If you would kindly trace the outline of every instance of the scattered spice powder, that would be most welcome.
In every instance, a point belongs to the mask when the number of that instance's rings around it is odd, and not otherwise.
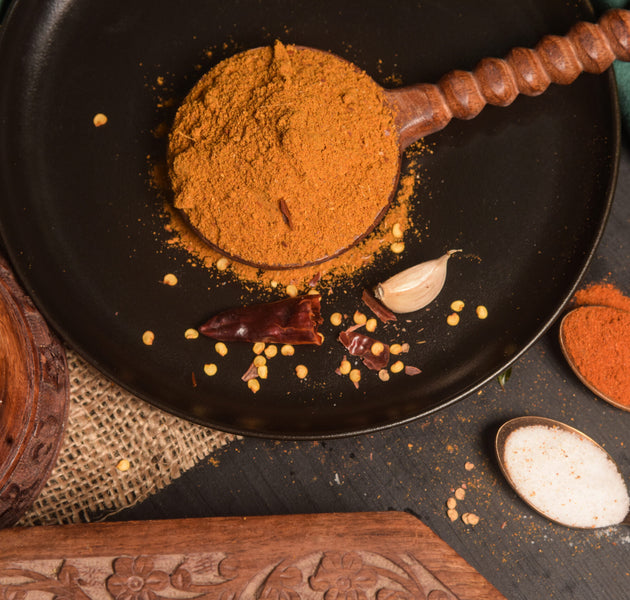
[[[308,264],[327,258],[354,244],[357,238],[370,231],[386,209],[398,175],[400,152],[392,112],[379,85],[349,62],[321,51],[277,43],[272,47],[255,48],[225,59],[200,79],[179,108],[169,139],[169,171],[176,209],[181,209],[192,226],[216,247],[251,264],[287,266]]]
[[[625,294],[611,283],[602,282],[598,283],[593,283],[580,290],[575,293],[572,301],[574,305],[578,306],[591,305],[598,305],[630,311],[630,297],[623,295]]]

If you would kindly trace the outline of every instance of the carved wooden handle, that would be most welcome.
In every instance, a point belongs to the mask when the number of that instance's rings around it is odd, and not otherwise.
[[[437,84],[421,84],[385,92],[396,111],[401,147],[405,148],[418,139],[442,129],[454,118],[470,119],[478,115],[485,105],[508,106],[520,94],[535,96],[544,92],[551,83],[570,84],[583,72],[602,74],[616,59],[630,62],[630,10],[614,9],[605,13],[597,24],[579,21],[566,36],[547,35],[532,49],[518,47],[511,50],[505,59],[487,58],[480,61],[472,72],[455,70],[442,77]]]

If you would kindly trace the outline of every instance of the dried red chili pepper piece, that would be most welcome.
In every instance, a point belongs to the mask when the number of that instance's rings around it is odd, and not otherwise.
[[[347,349],[351,355],[360,357],[365,366],[372,370],[379,370],[385,368],[389,362],[390,354],[389,345],[358,332],[351,328],[340,333],[338,339]],[[383,349],[376,355],[372,350],[377,343]]]
[[[362,296],[362,300],[366,305],[382,322],[394,321],[398,320],[395,314],[388,309],[373,296],[368,290],[364,290]]]
[[[323,321],[320,314],[320,296],[315,293],[301,296],[292,297],[273,302],[253,305],[226,310],[214,316],[198,329],[201,334],[222,341],[235,341],[292,344],[310,344],[321,345],[322,337],[318,332],[318,327]]]

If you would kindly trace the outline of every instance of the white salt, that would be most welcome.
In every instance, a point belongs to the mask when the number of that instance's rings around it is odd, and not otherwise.
[[[520,495],[539,511],[551,519],[568,526],[585,528],[604,527],[621,523],[630,510],[630,500],[625,483],[615,464],[603,450],[586,437],[564,429],[539,425],[532,425],[517,429],[508,435],[505,445],[504,464],[508,474]]]

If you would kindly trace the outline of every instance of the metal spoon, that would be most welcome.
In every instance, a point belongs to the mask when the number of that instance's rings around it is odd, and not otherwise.
[[[598,74],[606,70],[615,59],[630,61],[630,10],[614,9],[604,14],[597,23],[579,22],[564,36],[547,35],[533,49],[513,48],[505,59],[487,58],[480,61],[472,72],[453,70],[442,77],[437,84],[419,84],[392,90],[384,90],[386,102],[390,105],[394,115],[401,153],[413,143],[444,128],[454,118],[468,120],[477,116],[486,105],[509,106],[519,94],[534,96],[542,94],[551,83],[570,84],[583,72]],[[285,269],[315,265],[338,256],[365,238],[383,218],[396,192],[398,177],[394,177],[390,196],[383,199],[383,206],[372,225],[365,231],[357,231],[350,244],[333,253],[302,264],[273,264],[255,263],[226,252],[216,243],[205,238],[197,231],[198,235],[212,247],[233,259],[264,269]],[[300,48],[317,52],[325,51],[302,47]],[[319,230],[316,235],[326,235]]]
[[[565,324],[568,318],[577,311],[593,308],[589,306],[582,306],[574,309],[570,311],[562,318],[559,329],[559,341],[562,352],[568,364],[580,381],[596,395],[603,400],[620,409],[626,411],[630,411],[630,406],[622,404],[618,402],[598,389],[592,382],[585,378],[578,368],[573,357],[568,350],[567,347],[565,332]]]
[[[598,444],[588,436],[576,429],[561,422],[548,418],[536,416],[524,416],[515,418],[503,424],[498,431],[495,440],[495,449],[499,466],[503,474],[510,485],[523,501],[527,504],[534,510],[546,518],[561,525],[579,529],[583,529],[582,528],[559,521],[551,517],[532,504],[528,498],[519,490],[519,486],[514,482],[506,466],[505,448],[508,437],[519,428],[535,426],[556,427],[572,433],[577,434],[589,441],[603,452],[619,472],[618,466],[612,457]],[[618,524],[623,525],[630,526],[630,511]],[[584,527],[584,529],[591,529],[591,527]]]

